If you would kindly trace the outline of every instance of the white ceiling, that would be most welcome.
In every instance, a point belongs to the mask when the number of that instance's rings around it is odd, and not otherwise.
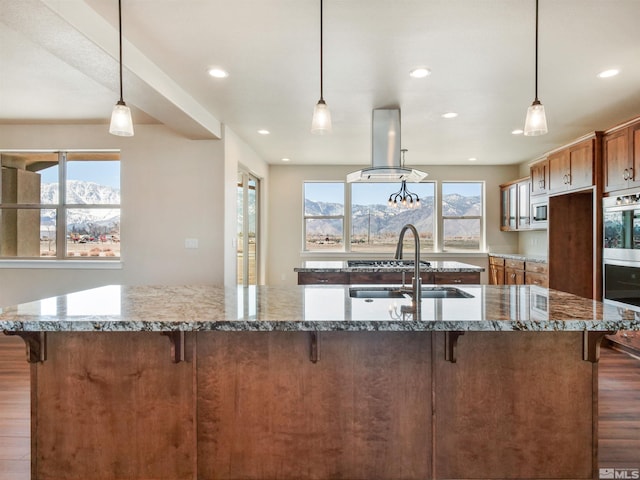
[[[366,164],[370,162],[371,109],[398,106],[402,111],[402,146],[408,149],[407,165],[468,164],[468,157],[477,157],[475,164],[508,164],[526,161],[589,132],[604,129],[640,114],[640,0],[540,0],[539,96],[547,111],[550,134],[540,137],[513,136],[510,131],[523,126],[525,113],[534,96],[534,0],[324,0],[324,96],[333,116],[333,134],[313,137],[309,131],[313,107],[319,97],[319,0],[123,0],[125,101],[134,108],[134,123],[163,123],[191,138],[215,138],[220,132],[219,122],[227,125],[272,164],[287,156],[293,164]],[[118,92],[117,0],[0,0],[0,123],[105,123],[105,129]],[[425,79],[411,79],[407,73],[417,65],[429,66],[433,73]],[[206,75],[209,66],[223,66],[231,75],[222,81]],[[614,66],[622,71],[616,78],[598,79],[596,73]],[[440,115],[453,110],[460,116],[446,121]],[[263,127],[272,133],[264,137],[256,133]]]

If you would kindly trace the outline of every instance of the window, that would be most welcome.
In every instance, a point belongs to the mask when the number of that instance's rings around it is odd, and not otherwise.
[[[304,182],[304,232],[305,250],[344,250],[345,200],[345,184],[341,182]]]
[[[415,225],[420,235],[421,251],[482,251],[484,247],[484,182],[442,182],[439,186],[434,182],[408,183],[407,189],[421,198],[419,208],[395,207],[388,203],[388,198],[400,190],[400,183],[360,183],[346,184],[342,182],[304,182],[304,250],[309,251],[342,251],[364,253],[393,253],[402,227],[408,223]],[[413,247],[412,235],[405,235],[407,250]],[[436,203],[436,190],[441,201]]]
[[[483,237],[483,182],[442,182],[442,250],[451,251],[480,251],[484,244]]]
[[[435,186],[433,182],[407,184],[408,190],[412,193],[417,194],[420,200],[419,207],[414,208],[394,207],[387,202],[390,196],[396,193],[399,189],[399,183],[351,183],[351,234],[350,238],[351,252],[362,252],[381,253],[394,251],[401,228],[408,223],[414,224],[420,233],[421,250],[434,251],[434,198]],[[413,239],[408,234],[404,241],[413,248]]]
[[[0,258],[35,258],[68,259],[76,258],[111,259],[120,257],[120,157],[118,152],[76,152],[0,152]]]

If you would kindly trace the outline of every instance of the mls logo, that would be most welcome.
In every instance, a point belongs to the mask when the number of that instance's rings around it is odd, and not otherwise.
[[[601,468],[599,471],[599,476],[600,480],[617,479],[625,479],[630,480],[640,479],[640,469],[636,468],[626,468],[622,469],[610,468]]]

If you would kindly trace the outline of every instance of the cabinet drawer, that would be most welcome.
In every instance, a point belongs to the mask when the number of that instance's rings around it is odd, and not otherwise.
[[[503,257],[489,256],[489,264],[492,265],[504,266],[505,264],[505,260]]]
[[[525,275],[525,283],[528,285],[534,285],[542,287],[548,288],[548,277],[546,274],[530,272],[528,270]]]
[[[350,284],[402,284],[402,272],[352,272],[350,275]],[[429,272],[421,272],[422,284],[429,284],[433,283],[433,274]],[[407,271],[405,274],[405,283],[410,284],[412,280],[414,273],[413,271]]]
[[[544,263],[536,262],[526,262],[526,266],[525,271],[530,272],[546,274],[548,273],[548,264]]]
[[[510,268],[524,270],[525,266],[525,262],[522,260],[506,259],[505,262],[505,267]]]
[[[480,284],[480,272],[434,272],[434,284]]]
[[[349,273],[343,272],[298,272],[298,285],[319,284],[349,284],[350,282]]]

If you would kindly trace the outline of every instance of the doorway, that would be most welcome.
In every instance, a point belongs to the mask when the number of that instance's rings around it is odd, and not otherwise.
[[[259,220],[259,179],[245,171],[238,171],[237,202],[238,207],[237,216],[238,221],[237,244],[237,284],[245,286],[258,285],[258,266],[259,238],[258,234]]]

